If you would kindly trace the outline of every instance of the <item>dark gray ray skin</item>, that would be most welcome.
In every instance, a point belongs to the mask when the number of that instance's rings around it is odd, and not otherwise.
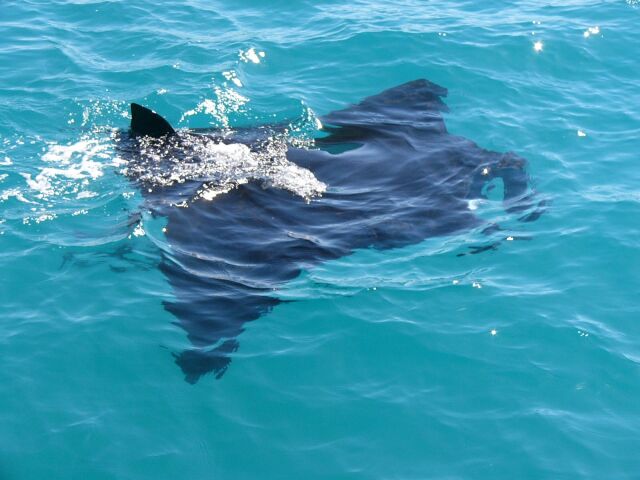
[[[382,92],[346,109],[331,113],[322,119],[326,136],[315,141],[319,149],[308,150],[289,147],[288,159],[309,170],[329,187],[324,195],[309,202],[289,192],[249,182],[211,201],[196,199],[186,208],[177,208],[162,199],[192,196],[195,188],[193,181],[145,193],[154,214],[167,217],[166,239],[171,248],[163,252],[160,266],[173,288],[175,299],[165,303],[165,308],[173,314],[194,347],[174,356],[188,383],[196,383],[201,376],[211,372],[219,379],[228,367],[246,322],[259,318],[279,303],[273,290],[320,262],[341,257],[363,248],[389,249],[417,243],[429,237],[448,235],[477,227],[483,223],[468,207],[469,200],[483,197],[483,189],[493,178],[502,178],[504,185],[504,204],[507,211],[524,214],[519,220],[530,221],[540,216],[541,206],[532,209],[533,200],[525,160],[512,153],[502,154],[484,150],[471,141],[447,132],[441,113],[448,109],[442,100],[447,90],[426,80],[416,80]],[[163,118],[132,105],[132,135],[171,136],[176,134]]]

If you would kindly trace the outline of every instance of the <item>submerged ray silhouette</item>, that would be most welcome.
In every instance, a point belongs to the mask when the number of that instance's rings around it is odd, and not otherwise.
[[[244,134],[230,137],[214,132],[175,132],[165,119],[143,107],[133,104],[130,138],[122,144],[129,161],[128,174],[142,183],[149,182],[148,169],[180,165],[187,161],[198,173],[176,182],[166,181],[144,190],[151,211],[167,218],[166,239],[170,248],[162,251],[161,269],[172,286],[176,298],[164,304],[187,334],[193,348],[174,356],[189,383],[194,383],[203,375],[212,371],[219,379],[228,367],[246,322],[259,318],[280,302],[273,290],[317,263],[351,254],[356,249],[369,248],[388,249],[417,243],[429,237],[448,235],[482,225],[469,206],[469,201],[483,197],[483,189],[493,178],[503,179],[505,210],[519,215],[522,221],[536,220],[542,210],[542,202],[535,206],[524,159],[512,153],[503,154],[484,150],[468,139],[448,133],[441,113],[448,109],[442,100],[447,90],[426,80],[417,80],[389,89],[321,119],[326,136],[315,139],[316,148],[305,149],[286,146],[286,161],[310,174],[307,178],[327,187],[323,194],[309,199],[257,176],[224,185],[225,181],[204,166],[217,162],[215,151],[200,148],[203,144],[220,145],[241,142],[249,145],[242,154],[260,151],[261,145],[254,142],[259,135]],[[218,183],[224,186],[212,201],[202,197],[203,184]],[[175,206],[187,200],[187,209]]]

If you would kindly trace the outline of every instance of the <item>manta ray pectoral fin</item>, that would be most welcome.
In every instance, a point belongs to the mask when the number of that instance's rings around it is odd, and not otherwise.
[[[171,135],[175,134],[175,131],[167,120],[151,110],[145,107],[135,103],[131,103],[131,130],[135,135],[144,136],[149,136],[155,138],[159,138],[166,135]]]
[[[239,342],[234,338],[224,341],[213,349],[207,350],[203,348],[197,348],[186,350],[179,354],[172,353],[176,363],[182,370],[188,383],[193,384],[197,383],[201,376],[203,376],[213,371],[217,380],[223,376],[231,362],[230,355],[238,350]]]
[[[418,79],[386,90],[378,94],[366,98],[360,102],[345,109],[332,112],[321,118],[322,122],[325,126],[324,130],[338,141],[346,140],[351,141],[371,135],[371,130],[388,129],[390,125],[400,125],[411,126],[425,130],[446,133],[446,128],[442,116],[442,112],[448,112],[448,108],[441,98],[447,97],[447,89],[425,79]],[[338,133],[335,127],[339,127],[345,130]],[[324,138],[324,142],[329,142],[332,138]]]

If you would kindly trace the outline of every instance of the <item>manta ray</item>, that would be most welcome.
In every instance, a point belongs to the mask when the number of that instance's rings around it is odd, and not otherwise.
[[[289,142],[268,142],[264,138],[277,136],[278,126],[232,131],[175,130],[163,117],[140,105],[131,103],[131,124],[120,148],[129,163],[124,172],[141,185],[149,211],[166,219],[166,247],[162,249],[160,267],[172,288],[175,297],[163,304],[187,333],[191,348],[173,356],[190,384],[211,371],[218,379],[226,372],[246,322],[260,318],[281,302],[274,292],[286,282],[319,263],[349,255],[357,249],[391,249],[418,243],[430,237],[453,235],[479,227],[494,228],[474,214],[471,203],[486,196],[486,187],[495,179],[502,179],[505,210],[525,222],[535,220],[542,212],[543,202],[535,203],[525,160],[514,153],[494,153],[465,138],[448,133],[442,114],[448,110],[443,100],[448,90],[422,78],[390,89],[321,118],[322,130],[311,147],[297,147]]]

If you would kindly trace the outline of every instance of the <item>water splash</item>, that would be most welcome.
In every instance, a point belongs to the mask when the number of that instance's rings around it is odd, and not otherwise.
[[[122,153],[127,160],[122,173],[141,182],[148,189],[167,187],[192,181],[202,182],[194,197],[210,200],[242,184],[252,181],[258,181],[266,188],[271,187],[283,189],[307,199],[321,195],[326,189],[326,185],[315,178],[312,172],[289,161],[286,156],[288,145],[286,136],[280,135],[268,136],[249,146],[239,143],[226,143],[221,137],[183,132],[179,132],[175,138],[163,139],[142,138],[133,140]]]
[[[113,165],[113,150],[110,142],[97,138],[84,138],[76,142],[65,145],[55,144],[49,144],[48,149],[41,157],[42,161],[55,165],[41,168],[38,174],[20,173],[35,198],[45,200],[54,196],[75,196],[75,198],[89,198],[95,194],[87,190],[91,180],[95,180],[103,175],[103,169],[109,165]]]
[[[257,51],[253,46],[245,51],[240,51],[238,56],[240,60],[246,63],[250,62],[256,64],[261,63],[261,59],[265,58],[265,51]]]
[[[204,99],[194,108],[185,112],[181,117],[179,122],[184,122],[187,118],[200,114],[204,114],[214,118],[211,123],[225,127],[229,127],[229,113],[243,113],[245,104],[250,101],[234,89],[229,87],[223,88],[224,87],[214,86],[215,99]]]

